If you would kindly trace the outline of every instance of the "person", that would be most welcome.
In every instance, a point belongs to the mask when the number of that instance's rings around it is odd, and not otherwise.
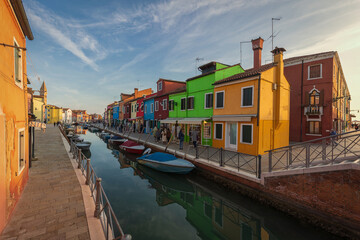
[[[197,132],[195,128],[194,127],[191,133],[191,137],[193,144],[194,148],[198,147],[197,146],[198,136],[198,130]]]
[[[167,143],[171,142],[170,141],[170,140],[172,133],[171,133],[169,128],[166,128],[166,135]]]
[[[355,124],[355,130],[357,131],[359,127],[358,128],[358,124]]]
[[[54,128],[56,124],[54,121],[53,125],[54,123]]]
[[[178,135],[178,136],[180,143],[179,149],[182,150],[183,149],[184,135],[183,130],[181,127]]]
[[[162,135],[162,139],[161,139],[163,143],[165,143],[167,139],[167,137],[166,128],[162,128],[161,135]]]
[[[331,128],[330,136],[336,136],[337,134],[336,130],[332,129]],[[338,145],[336,141],[336,137],[332,137],[331,139],[334,144],[337,145]]]
[[[156,126],[155,126],[152,131],[152,135],[154,136],[155,141],[157,141],[157,134],[158,130]]]
[[[156,141],[159,142],[161,137],[161,130],[160,129],[156,131]]]

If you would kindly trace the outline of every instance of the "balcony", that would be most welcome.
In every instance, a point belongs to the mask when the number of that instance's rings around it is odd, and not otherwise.
[[[315,105],[308,105],[310,106],[305,106],[304,109],[304,114],[307,115],[323,115],[323,106]]]

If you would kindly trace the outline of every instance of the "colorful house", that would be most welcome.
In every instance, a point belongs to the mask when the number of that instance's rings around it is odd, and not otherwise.
[[[47,117],[46,122],[50,124],[53,123],[62,122],[62,108],[58,107],[54,105],[46,105],[47,113]]]
[[[212,136],[213,140],[213,146],[219,148],[223,148],[247,154],[254,155],[264,154],[265,151],[275,148],[286,146],[289,144],[290,91],[290,87],[284,75],[283,52],[286,50],[282,48],[276,48],[272,51],[274,55],[274,62],[266,65],[261,65],[261,52],[263,44],[263,39],[259,38],[252,41],[254,53],[254,67],[243,72],[215,82],[214,85],[214,99],[213,132]]]
[[[155,126],[154,116],[154,97],[155,97],[157,93],[155,93],[145,97],[144,102],[144,121],[145,133],[149,133],[154,126]]]
[[[333,128],[338,134],[348,131],[350,127],[350,93],[344,75],[338,53],[333,51],[302,56],[298,56],[284,60],[284,73],[292,88],[290,106],[290,141],[300,142],[328,136]]]
[[[152,89],[150,88],[142,90],[139,91],[138,88],[134,88],[134,92],[131,96],[127,95],[125,99],[123,101],[123,107],[125,111],[123,114],[124,118],[123,124],[124,123],[128,123],[128,122],[140,124],[143,120],[143,119],[142,115],[140,118],[141,112],[138,118],[137,114],[141,105],[138,105],[138,100],[143,99],[144,97],[153,93]]]
[[[63,123],[72,123],[72,110],[69,108],[63,108],[63,115],[62,119]]]
[[[28,81],[27,77],[26,58],[26,37],[30,40],[34,40],[22,1],[0,1],[0,42],[2,45],[0,48],[0,71],[1,75],[0,82],[0,234],[8,222],[14,208],[17,203],[28,180],[29,160],[29,140],[28,117],[27,88]]]
[[[45,83],[46,82],[43,82],[38,95],[33,94],[33,103],[32,105],[33,109],[33,113],[36,117],[36,120],[42,122],[44,122],[46,118],[45,108],[47,104],[47,89]]]
[[[126,103],[132,99],[133,99],[134,94],[133,96],[133,94],[128,94],[122,93],[120,94],[119,109],[119,119],[122,123],[124,119],[125,107],[125,103]]]
[[[187,79],[186,84],[186,93],[175,93],[176,96],[170,95],[169,98],[172,102],[171,110],[169,113],[169,118],[160,122],[178,125],[184,128],[185,132],[185,141],[189,141],[191,131],[194,130],[199,133],[200,141],[202,145],[212,145],[212,125],[211,121],[213,113],[213,95],[214,87],[212,84],[217,81],[239,73],[243,72],[242,67],[238,64],[231,66],[216,62],[211,62],[199,67],[202,74],[191,78]]]

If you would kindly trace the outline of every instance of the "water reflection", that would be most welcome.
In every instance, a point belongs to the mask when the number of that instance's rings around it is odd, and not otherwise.
[[[134,239],[212,239],[273,240],[292,239],[296,240],[315,239],[332,239],[333,237],[308,225],[302,225],[297,220],[271,208],[262,205],[237,193],[228,191],[205,179],[201,178],[195,174],[181,175],[162,173],[138,164],[136,160],[137,155],[125,153],[110,144],[106,144],[95,134],[88,132],[84,138],[92,142],[91,149],[94,155],[92,163],[98,176],[103,179],[103,185],[118,218],[125,231],[132,234]]]

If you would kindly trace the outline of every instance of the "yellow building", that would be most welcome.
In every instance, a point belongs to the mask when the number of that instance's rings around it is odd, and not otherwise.
[[[46,118],[45,117],[45,109],[47,102],[47,89],[44,81],[39,92],[39,95],[33,95],[33,113],[36,117],[36,121],[44,122]]]
[[[28,179],[29,161],[29,141],[28,118],[27,69],[26,66],[26,36],[30,41],[34,38],[32,34],[24,8],[21,1],[16,1],[0,0],[0,86],[0,233],[2,232],[14,208],[20,197]]]
[[[62,120],[62,108],[56,107],[58,106],[51,105],[47,105],[46,107],[46,111],[47,117],[46,115],[47,121],[47,123],[54,123],[61,122]]]
[[[223,148],[240,152],[252,155],[264,154],[265,151],[275,148],[285,146],[289,144],[289,122],[290,100],[290,89],[289,84],[284,75],[283,70],[283,48],[275,48],[273,51],[275,62],[261,66],[261,53],[263,40],[259,38],[252,41],[254,53],[254,68],[249,69],[244,72],[218,81],[214,83],[213,138],[213,146],[219,148]]]

